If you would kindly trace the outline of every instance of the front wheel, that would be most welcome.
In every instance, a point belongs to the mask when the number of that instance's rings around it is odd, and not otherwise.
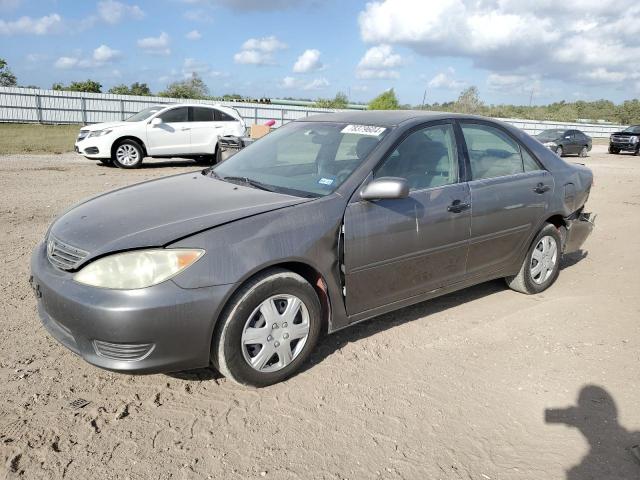
[[[615,148],[610,146],[608,151],[609,151],[610,154],[617,154],[619,153],[619,149]]]
[[[220,373],[236,383],[257,387],[263,387],[283,381],[295,373],[313,350],[319,336],[321,327],[321,306],[315,290],[304,278],[292,272],[281,269],[274,269],[257,276],[238,291],[219,320],[212,343],[211,360]]]
[[[135,140],[124,140],[115,147],[113,151],[112,160],[114,165],[120,168],[129,169],[139,168],[141,166],[143,159],[143,151],[140,145]]]
[[[505,278],[507,285],[512,289],[525,294],[537,294],[549,288],[555,281],[559,274],[559,268],[561,256],[561,238],[557,228],[551,224],[546,224],[538,234],[526,256],[522,265],[519,271],[516,275]]]

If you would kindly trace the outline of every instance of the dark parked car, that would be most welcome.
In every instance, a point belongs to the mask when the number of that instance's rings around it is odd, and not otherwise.
[[[592,138],[579,130],[551,129],[547,129],[534,136],[550,150],[555,152],[558,156],[562,156],[566,154],[576,154],[582,157],[586,157],[588,152],[592,149]]]
[[[617,154],[623,151],[632,152],[636,155],[640,155],[640,125],[634,125],[636,126],[631,126],[622,131],[614,133],[610,136],[609,153]]]
[[[283,380],[299,369],[323,332],[333,332],[375,316],[492,279],[504,277],[511,288],[529,295],[544,291],[557,280],[561,255],[579,249],[594,225],[584,209],[592,183],[592,171],[581,165],[569,164],[516,127],[479,117],[407,111],[335,113],[306,118],[281,127],[213,168],[137,184],[90,199],[59,216],[32,255],[32,280],[42,321],[52,335],[91,364],[123,372],[166,372],[215,365],[225,376],[242,384],[264,386]]]

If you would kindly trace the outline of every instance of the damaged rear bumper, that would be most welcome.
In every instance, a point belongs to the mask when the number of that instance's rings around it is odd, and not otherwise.
[[[596,214],[581,212],[579,214],[565,219],[567,225],[566,228],[566,235],[564,243],[563,253],[571,253],[579,250],[591,233],[595,224]]]

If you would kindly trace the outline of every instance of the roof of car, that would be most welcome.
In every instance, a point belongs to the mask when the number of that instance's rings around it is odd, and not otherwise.
[[[313,115],[297,121],[315,121],[345,123],[367,124],[388,127],[396,126],[406,121],[415,119],[432,120],[444,119],[457,117],[472,118],[474,116],[445,112],[441,112],[414,110],[380,110],[360,111],[355,110],[351,111],[344,111],[332,113]]]

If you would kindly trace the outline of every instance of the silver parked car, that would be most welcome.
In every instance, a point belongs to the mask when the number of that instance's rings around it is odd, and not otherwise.
[[[98,196],[72,208],[55,221],[32,256],[32,279],[43,324],[54,337],[93,365],[122,372],[166,372],[213,365],[228,378],[246,385],[267,386],[291,376],[310,354],[322,332],[333,332],[371,317],[502,276],[511,288],[527,294],[542,292],[557,280],[561,255],[579,249],[594,225],[584,208],[592,183],[592,172],[584,166],[567,163],[537,141],[512,126],[484,118],[440,113],[398,111],[335,113],[311,117],[285,125],[213,168],[150,181]]]

